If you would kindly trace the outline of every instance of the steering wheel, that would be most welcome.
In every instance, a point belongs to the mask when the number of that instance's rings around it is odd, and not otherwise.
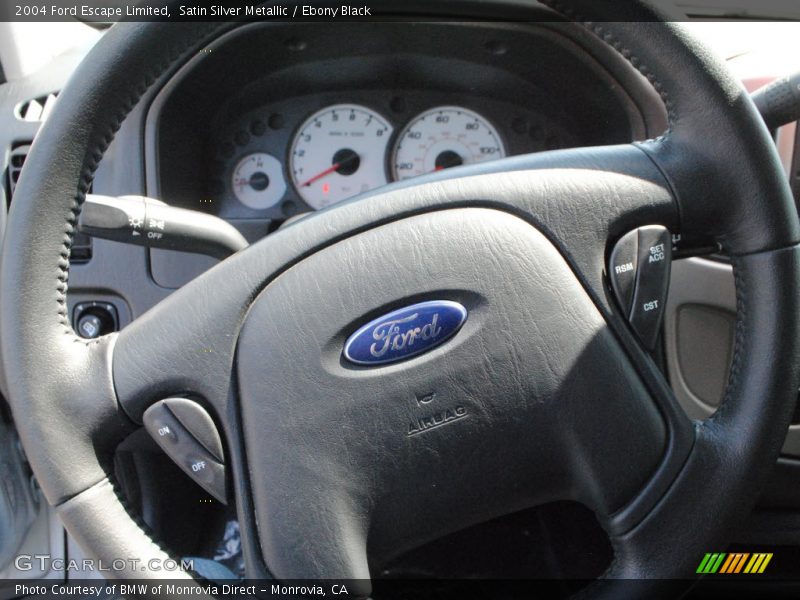
[[[748,96],[707,51],[675,26],[659,22],[645,4],[570,0],[552,6],[618,50],[652,82],[668,109],[669,129],[660,138],[642,143],[548,152],[455,169],[394,186],[302,219],[229,258],[177,291],[117,334],[86,342],[74,335],[65,309],[70,249],[76,218],[97,166],[124,117],[159,76],[181,64],[231,24],[122,24],[111,28],[76,71],[33,145],[11,209],[2,260],[2,349],[11,403],[27,454],[46,496],[71,534],[90,555],[107,561],[135,556],[140,565],[113,572],[118,577],[157,578],[147,561],[168,557],[129,511],[113,483],[112,452],[154,402],[177,394],[194,398],[210,412],[222,434],[235,506],[249,545],[248,576],[282,579],[352,578],[367,595],[371,564],[458,529],[546,501],[571,498],[593,509],[610,537],[616,556],[604,579],[690,577],[703,554],[724,542],[727,529],[751,507],[787,431],[798,388],[800,236],[797,214],[773,145]],[[714,417],[693,424],[682,412],[659,371],[613,302],[605,271],[608,248],[629,230],[658,223],[684,235],[716,239],[732,258],[737,294],[735,349],[724,401]],[[342,357],[347,337],[374,318],[422,301],[456,301],[469,314],[461,330],[444,344],[402,362],[359,366]],[[435,422],[436,411],[461,416],[412,436],[408,422]],[[439,15],[468,16],[476,7],[443,2]]]

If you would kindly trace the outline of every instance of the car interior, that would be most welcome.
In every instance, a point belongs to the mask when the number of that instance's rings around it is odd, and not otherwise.
[[[128,19],[119,24],[76,18],[0,22],[0,373],[0,579],[19,583],[170,578],[195,587],[209,581],[346,582],[348,598],[518,598],[540,585],[555,597],[707,597],[711,594],[793,598],[800,580],[800,219],[800,28],[794,6],[722,8],[709,0],[666,7],[646,1],[430,1],[372,4],[379,17]]]

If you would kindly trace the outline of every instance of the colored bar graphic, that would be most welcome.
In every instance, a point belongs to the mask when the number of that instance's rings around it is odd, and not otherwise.
[[[773,553],[706,553],[696,571],[699,574],[763,574],[767,566],[773,557]]]

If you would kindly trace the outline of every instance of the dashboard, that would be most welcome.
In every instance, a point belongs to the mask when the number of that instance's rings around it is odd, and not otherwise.
[[[436,171],[514,155],[588,145],[625,143],[660,133],[666,127],[663,107],[645,79],[618,57],[608,53],[580,29],[565,23],[536,24],[426,22],[418,23],[344,23],[335,25],[263,23],[242,26],[214,41],[172,77],[154,100],[146,117],[147,194],[174,205],[199,210],[227,219],[253,240],[269,233],[289,218],[329,206],[392,183]],[[165,286],[175,287],[174,279],[155,264]]]
[[[393,182],[448,168],[500,158],[510,155],[569,146],[573,137],[564,127],[549,124],[542,115],[510,103],[478,96],[465,97],[419,90],[357,90],[346,95],[311,95],[286,100],[258,108],[246,114],[219,133],[218,156],[211,192],[222,216],[237,218],[264,216],[280,219],[311,210],[318,210]]]

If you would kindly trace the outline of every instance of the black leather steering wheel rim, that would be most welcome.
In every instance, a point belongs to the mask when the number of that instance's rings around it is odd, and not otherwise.
[[[550,210],[527,216],[561,252],[641,373],[649,369],[603,296],[602,257],[607,239],[646,222],[661,222],[683,232],[714,236],[733,258],[738,302],[735,352],[725,399],[715,417],[681,430],[692,438],[681,463],[664,479],[644,514],[611,534],[616,556],[607,578],[663,578],[689,576],[701,553],[724,540],[725,530],[753,504],[768,467],[777,456],[791,416],[800,377],[800,323],[795,309],[798,296],[800,224],[773,146],[748,97],[715,60],[676,27],[654,22],[654,14],[644,4],[632,3],[624,9],[609,3],[576,0],[559,4],[553,9],[580,22],[624,55],[653,82],[668,107],[671,128],[661,138],[633,146],[572,151],[509,160],[482,170],[465,170],[392,188],[364,210],[349,204],[294,225],[280,235],[284,248],[272,257],[287,268],[348,237],[360,232],[444,207],[499,208],[502,198],[488,198],[498,181],[511,182],[496,194],[529,193]],[[0,293],[2,305],[2,349],[11,401],[26,451],[47,498],[57,508],[70,532],[91,554],[100,557],[166,558],[164,553],[127,511],[109,480],[114,446],[133,428],[147,404],[189,382],[165,368],[155,377],[142,351],[154,325],[164,327],[164,316],[214,280],[216,268],[136,321],[121,334],[86,343],[73,334],[65,311],[70,242],[76,218],[96,167],[126,114],[161,73],[175,68],[231,24],[125,24],[113,28],[90,54],[60,96],[59,106],[40,131],[16,191],[4,247]],[[205,364],[195,354],[184,359],[216,373],[229,370],[225,380],[195,392],[228,398],[236,343],[229,343],[221,364]],[[617,209],[596,203],[597,215],[586,216],[586,231],[578,231],[569,220],[569,195],[611,198]],[[253,299],[234,298],[230,293],[231,331],[239,332]],[[228,268],[248,270],[259,251],[255,248],[233,258]],[[346,575],[364,576],[363,564],[333,562]],[[220,416],[227,418],[237,411],[233,403],[219,403]],[[252,498],[236,498],[239,511],[254,511]],[[118,577],[152,577],[149,571],[120,571]],[[261,537],[262,550],[269,555],[271,539]],[[281,273],[259,258],[263,272]],[[565,173],[577,178],[579,184],[566,184]],[[163,337],[186,341],[167,329]],[[572,250],[579,241],[590,251]],[[604,189],[585,193],[594,184]]]

